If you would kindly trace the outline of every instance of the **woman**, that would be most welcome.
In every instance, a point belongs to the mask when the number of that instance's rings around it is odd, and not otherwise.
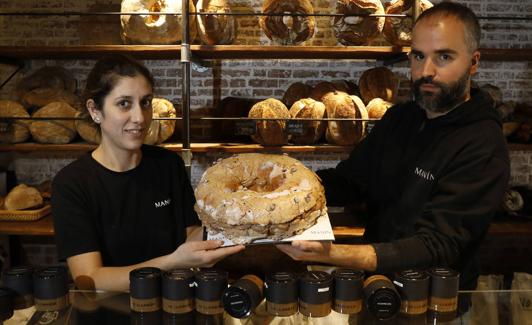
[[[52,206],[59,258],[66,260],[78,288],[117,291],[127,290],[129,283],[129,272],[135,268],[150,266],[166,270],[181,267],[195,267],[210,266],[224,257],[242,250],[243,246],[221,248],[220,241],[202,241],[200,223],[193,209],[195,199],[181,157],[161,147],[142,145],[152,119],[153,78],[148,70],[141,64],[120,55],[100,60],[89,74],[85,91],[86,109],[101,131],[101,143],[95,150],[62,169],[54,178]]]

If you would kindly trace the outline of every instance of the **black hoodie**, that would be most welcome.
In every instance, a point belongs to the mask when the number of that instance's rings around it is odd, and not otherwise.
[[[374,127],[371,132],[351,153],[349,158],[339,163],[336,168],[318,171],[325,188],[328,206],[340,206],[357,199],[364,199],[367,203],[369,216],[364,237],[366,241],[374,246],[377,256],[377,272],[386,273],[413,267],[424,269],[433,266],[449,266],[461,272],[461,289],[475,288],[478,271],[475,255],[506,189],[510,170],[508,152],[501,128],[501,121],[487,96],[479,91],[472,91],[471,99],[445,115],[427,120],[425,112],[412,102],[392,107]]]

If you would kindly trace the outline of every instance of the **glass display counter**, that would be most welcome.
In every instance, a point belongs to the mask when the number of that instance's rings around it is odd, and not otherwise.
[[[35,307],[15,311],[13,317],[5,321],[6,325],[28,324],[32,325],[41,324],[97,324],[101,325],[140,324],[271,324],[361,324],[365,325],[378,324],[480,324],[484,325],[507,324],[524,325],[532,323],[532,290],[513,290],[463,291],[459,292],[459,310],[455,317],[434,317],[429,313],[414,317],[407,317],[400,314],[389,320],[377,320],[364,310],[358,314],[344,315],[332,311],[328,316],[319,318],[309,318],[298,313],[289,317],[273,317],[266,312],[264,302],[258,306],[252,316],[246,319],[235,319],[225,313],[214,316],[202,315],[196,312],[172,317],[168,314],[161,312],[139,314],[130,311],[128,293],[95,292],[70,290],[70,306],[60,311],[48,312],[36,311]]]

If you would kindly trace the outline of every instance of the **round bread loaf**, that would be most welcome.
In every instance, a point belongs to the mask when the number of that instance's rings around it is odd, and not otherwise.
[[[95,144],[99,144],[101,141],[101,134],[99,126],[93,121],[89,114],[84,112],[78,111],[75,117],[83,119],[76,119],[75,124],[76,130],[82,139],[89,143]]]
[[[21,80],[17,85],[17,93],[20,99],[26,93],[35,89],[44,88],[51,88],[62,89],[70,93],[75,93],[77,85],[76,79],[72,77],[72,73],[60,66],[45,66],[35,71]]]
[[[268,238],[276,240],[288,237],[301,232],[315,224],[318,217],[326,213],[324,189],[315,173],[296,160],[285,155],[277,155],[249,153],[236,155],[219,161],[205,171],[195,191],[196,203],[194,208],[202,222],[208,231],[216,233],[221,232],[235,243],[249,243],[255,239]]]
[[[5,198],[4,204],[5,210],[21,210],[40,207],[43,203],[43,199],[39,192],[36,188],[28,186],[24,184],[19,184],[12,189]]]
[[[368,111],[368,116],[369,118],[380,119],[393,104],[389,102],[385,101],[380,98],[375,98],[370,101],[366,107],[367,113]]]
[[[271,121],[257,121],[257,132],[250,137],[255,141],[265,146],[285,145],[288,141],[288,135],[285,130],[286,120],[273,120]],[[276,99],[270,98],[254,104],[248,114],[248,118],[279,118],[286,119],[290,118],[290,114],[286,106],[280,101]]]
[[[74,120],[49,119],[51,120],[34,120],[30,125],[30,131],[34,139],[39,143],[66,144],[73,140],[77,134]],[[77,110],[65,102],[53,102],[33,112],[32,117],[36,117],[43,118],[47,117],[54,118],[60,118],[64,117],[69,118],[73,118],[76,116]]]
[[[325,114],[325,106],[322,102],[316,101],[311,98],[304,98],[294,103],[291,107],[289,111],[292,118],[299,118],[322,119]],[[327,122],[318,120],[318,121],[303,121],[304,130],[304,134],[300,135],[292,135],[291,141],[296,144],[310,145],[318,141],[324,134]]]
[[[409,17],[386,17],[383,30],[384,37],[392,44],[396,46],[409,46],[411,42],[412,21],[414,1],[412,0],[392,0],[386,4],[385,13],[388,14],[406,14],[411,16]],[[426,10],[433,6],[428,0],[420,0],[421,12]]]
[[[29,124],[28,120],[11,120],[5,124],[7,128],[5,132],[0,132],[0,142],[7,143],[17,143],[26,141],[30,137]],[[0,100],[0,117],[30,117],[29,113],[25,109],[22,105],[17,102],[9,100]]]
[[[314,32],[315,20],[315,16],[288,16],[261,16],[259,20],[260,27],[268,38],[276,44],[285,45],[297,45],[307,40],[313,36]],[[289,1],[281,0],[265,0],[262,9],[262,13],[273,14],[293,13],[296,14],[313,14],[314,10],[312,4],[309,0],[293,0]]]
[[[169,138],[173,133],[175,129],[176,124],[176,120],[152,120],[151,124],[145,139],[144,140],[144,144],[159,144],[163,142]],[[153,114],[152,113],[153,118],[176,118],[176,111],[172,103],[166,99],[162,98],[153,98],[152,102]]]
[[[125,44],[171,44],[180,43],[182,36],[182,15],[151,15],[141,14],[139,15],[121,15],[121,38]],[[128,13],[141,13],[150,12],[173,13],[182,13],[182,0],[122,0],[121,5],[121,12]],[[197,33],[196,24],[196,15],[189,15],[190,36],[190,40],[194,39]],[[189,10],[191,14],[196,11],[193,1],[189,0]]]
[[[324,96],[329,93],[337,90],[337,86],[336,86],[331,82],[326,81],[322,81],[315,85],[312,90],[309,97],[310,97],[317,101],[322,101]]]
[[[336,90],[345,92],[349,94],[350,95],[354,95],[359,96],[360,92],[357,84],[353,82],[346,80],[336,80],[338,81],[333,81],[333,84]]]
[[[366,45],[381,33],[384,25],[385,17],[353,16],[336,16],[333,21],[333,27],[337,40],[344,45]],[[384,9],[380,0],[337,0],[336,11],[339,14],[358,14],[362,15],[375,14],[381,15],[384,14]]]
[[[25,93],[22,97],[22,104],[26,107],[37,107],[37,108],[45,106],[53,102],[64,102],[77,109],[79,109],[82,107],[80,98],[76,95],[64,89],[56,88],[37,88],[32,90]]]
[[[291,107],[295,102],[301,99],[310,97],[310,94],[312,90],[312,87],[308,85],[301,82],[295,82],[290,85],[284,94],[282,101],[287,107]]]
[[[197,17],[198,25],[198,34],[203,44],[211,45],[222,44],[230,44],[234,41],[236,34],[236,25],[234,16],[226,15],[202,15]],[[197,11],[201,13],[202,12],[227,13],[231,13],[231,9],[227,0],[199,0],[197,4]]]
[[[370,100],[374,98],[380,98],[389,102],[394,102],[398,92],[399,81],[395,74],[389,69],[385,67],[376,67],[364,71],[359,80],[359,84],[361,96],[364,103],[369,103]]]
[[[343,145],[353,145],[357,143],[363,138],[365,130],[366,121],[368,117],[364,104],[357,96],[351,95],[344,92],[335,91],[324,96],[323,101],[325,105],[327,117],[332,118],[361,119],[352,121],[328,121],[326,132],[326,141],[332,144]]]

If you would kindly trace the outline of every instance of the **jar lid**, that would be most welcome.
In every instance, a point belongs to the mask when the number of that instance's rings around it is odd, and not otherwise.
[[[220,300],[224,289],[227,287],[228,272],[222,270],[216,269],[207,269],[199,271],[195,276],[196,288],[196,298],[203,300],[210,301],[215,301]]]
[[[137,299],[149,299],[159,297],[161,296],[161,271],[159,268],[151,267],[144,267],[132,270],[129,274],[130,282],[130,296]]]
[[[321,304],[329,302],[332,300],[333,282],[333,277],[329,274],[325,272],[319,271],[312,271],[303,273],[299,280],[299,299],[307,303],[314,304]]]
[[[68,293],[68,273],[66,267],[60,266],[54,266],[52,267],[47,267],[36,270],[33,275],[34,290],[34,294],[37,299],[55,299],[63,296]]]
[[[194,288],[195,284],[194,279],[194,274],[191,270],[187,269],[175,269],[163,273],[162,280],[162,296],[167,299],[174,300],[194,299]]]
[[[2,287],[0,287],[0,322],[2,322],[12,317],[13,315],[13,293],[10,289]]]
[[[349,301],[362,299],[363,295],[362,287],[364,272],[358,270],[346,269],[338,269],[333,272],[335,292],[335,299],[340,300],[344,300]]]
[[[14,267],[4,272],[2,278],[4,286],[11,289],[17,294],[21,296],[33,294],[33,268],[28,266],[17,266],[19,267]]]
[[[443,298],[453,298],[458,295],[459,283],[459,272],[449,268],[441,267],[435,267],[428,270],[430,277],[430,286],[431,296]]]
[[[287,272],[275,272],[267,275],[266,280],[264,285],[265,289],[265,294],[266,300],[273,303],[280,304],[292,303],[297,302],[298,296],[298,282],[297,278],[293,273]]]

